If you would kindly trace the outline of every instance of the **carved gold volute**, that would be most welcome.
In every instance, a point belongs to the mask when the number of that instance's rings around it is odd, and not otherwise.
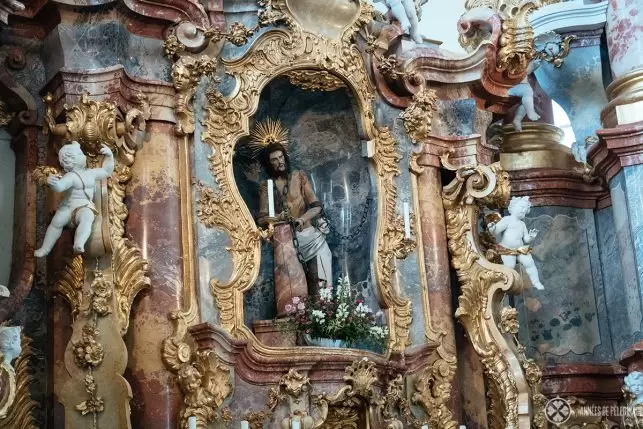
[[[99,149],[104,145],[110,148],[114,155],[114,172],[111,177],[96,182],[93,201],[96,211],[90,238],[85,247],[85,255],[76,254],[69,257],[55,284],[56,291],[68,301],[72,310],[73,332],[65,353],[66,381],[58,386],[56,393],[65,409],[66,427],[111,428],[129,427],[129,404],[131,389],[122,375],[127,363],[127,352],[122,338],[128,330],[131,304],[138,293],[150,285],[147,262],[136,245],[125,237],[125,221],[129,213],[124,201],[126,185],[131,178],[131,167],[135,161],[136,152],[142,145],[150,110],[146,96],[138,94],[132,108],[122,109],[112,102],[92,99],[86,92],[76,104],[64,105],[65,123],[55,123],[53,96],[49,93],[45,98],[45,132],[56,137],[58,146],[69,141],[77,141],[86,155],[88,167],[98,167],[104,161]],[[55,167],[42,166],[35,170],[33,177],[40,184],[45,184],[47,176],[59,174]]]
[[[441,158],[445,167],[456,172],[456,178],[442,189],[447,225],[448,245],[461,287],[456,316],[467,331],[467,335],[483,364],[488,383],[490,428],[530,428],[532,415],[535,427],[542,427],[544,398],[538,390],[542,373],[537,365],[525,356],[524,349],[515,336],[518,329],[517,313],[511,308],[501,308],[501,302],[506,293],[519,293],[522,289],[522,281],[516,271],[485,259],[485,249],[479,241],[478,222],[482,206],[501,208],[507,205],[510,192],[508,176],[498,163],[487,166],[482,165],[457,168],[449,164],[447,154]]]

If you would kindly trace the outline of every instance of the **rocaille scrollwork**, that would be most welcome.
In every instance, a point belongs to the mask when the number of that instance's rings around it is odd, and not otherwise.
[[[477,226],[481,205],[504,207],[508,201],[510,190],[508,176],[497,163],[487,166],[482,165],[454,168],[448,161],[448,153],[442,159],[444,166],[456,172],[456,178],[443,189],[443,198],[447,227],[448,245],[462,290],[456,316],[464,327],[474,348],[481,359],[489,382],[490,416],[490,427],[503,428],[511,426],[515,428],[529,427],[533,396],[521,364],[519,353],[514,349],[509,332],[517,329],[506,310],[501,329],[496,315],[500,312],[500,303],[505,293],[518,293],[522,287],[522,282],[516,271],[488,261],[478,240]]]
[[[204,428],[214,421],[229,421],[231,417],[227,409],[221,409],[221,405],[232,394],[233,390],[231,369],[222,363],[214,351],[196,351],[187,334],[187,326],[184,316],[180,311],[172,315],[174,326],[174,332],[172,336],[164,340],[162,348],[162,357],[165,364],[177,376],[178,382],[184,395],[179,414],[180,418],[180,428],[188,428],[188,417],[193,416],[197,418],[197,428]]]
[[[207,226],[221,228],[229,234],[231,242],[229,247],[233,267],[232,274],[226,282],[212,280],[211,287],[219,312],[220,324],[234,336],[240,338],[252,338],[252,334],[245,325],[243,319],[243,292],[250,288],[257,276],[259,267],[261,234],[235,185],[232,164],[234,149],[237,139],[249,133],[249,120],[259,101],[260,90],[270,81],[281,75],[300,70],[322,70],[347,84],[353,91],[360,110],[363,128],[372,140],[375,154],[373,158],[378,177],[378,188],[381,193],[378,222],[378,246],[376,252],[377,280],[385,308],[389,309],[388,317],[391,340],[389,347],[390,351],[403,352],[409,341],[409,328],[411,321],[411,306],[409,301],[398,296],[394,287],[395,258],[405,258],[415,248],[415,231],[410,240],[405,239],[402,217],[397,213],[395,178],[399,173],[397,164],[400,160],[395,140],[387,129],[377,130],[374,124],[372,108],[375,92],[369,80],[363,58],[353,39],[354,34],[372,18],[372,6],[361,1],[357,14],[336,37],[323,37],[303,29],[283,0],[261,1],[260,25],[285,23],[285,28],[280,27],[267,31],[254,40],[252,48],[243,57],[230,61],[222,60],[225,72],[237,80],[236,89],[231,96],[224,96],[214,85],[208,90],[203,142],[215,148],[209,159],[211,171],[218,185],[216,189],[197,183],[197,218]]]

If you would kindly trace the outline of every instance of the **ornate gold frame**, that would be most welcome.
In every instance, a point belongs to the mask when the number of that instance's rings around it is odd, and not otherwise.
[[[260,345],[249,328],[243,322],[243,294],[251,288],[258,274],[260,262],[260,232],[234,183],[232,159],[236,142],[242,137],[249,134],[249,119],[257,110],[261,91],[272,79],[301,70],[318,72],[321,79],[326,79],[329,74],[341,80],[353,93],[360,113],[362,129],[372,153],[372,160],[377,176],[378,203],[377,244],[375,251],[376,281],[382,308],[387,310],[390,338],[388,352],[403,353],[409,342],[409,329],[411,322],[411,302],[399,296],[394,284],[395,258],[404,258],[415,248],[415,239],[405,240],[402,217],[396,211],[397,190],[394,178],[399,174],[400,156],[396,148],[397,143],[388,129],[376,127],[372,110],[375,91],[369,79],[363,58],[353,39],[354,34],[371,20],[373,8],[365,2],[354,3],[354,15],[348,16],[345,10],[324,18],[324,23],[313,24],[302,15],[302,3],[285,0],[265,0],[259,19],[261,24],[284,23],[285,27],[271,29],[262,34],[239,60],[223,61],[226,73],[236,78],[236,85],[229,97],[214,89],[208,91],[203,142],[211,146],[210,169],[218,184],[217,190],[198,184],[197,216],[206,226],[222,228],[229,234],[231,242],[229,250],[232,257],[233,269],[231,277],[225,282],[211,280],[211,287],[219,313],[220,324],[236,338],[249,339],[261,353],[277,356],[292,354],[290,348],[276,348]],[[299,354],[319,354],[319,349],[300,349]],[[310,29],[303,26],[326,25],[327,27]]]

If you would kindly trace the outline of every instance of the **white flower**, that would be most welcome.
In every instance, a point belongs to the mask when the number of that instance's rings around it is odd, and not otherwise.
[[[332,288],[328,287],[323,287],[325,288],[321,288],[319,292],[320,296],[320,299],[324,301],[332,301]]]
[[[298,296],[296,296],[292,298],[292,303],[296,305],[300,302],[300,297]]]
[[[305,308],[305,306],[303,302],[299,302],[297,305],[297,309],[303,311]]]
[[[380,339],[384,339],[388,334],[388,328],[386,327],[378,326],[374,326],[369,329],[369,333],[374,337]]]
[[[290,304],[286,304],[285,307],[285,312],[289,314],[294,312],[294,307]]]
[[[367,306],[363,303],[359,303],[356,308],[356,313],[359,315],[366,315],[372,313],[372,310]]]
[[[314,321],[318,322],[319,324],[323,324],[325,321],[325,315],[322,311],[318,310],[313,310],[311,314],[312,317]]]
[[[337,308],[336,316],[336,320],[342,322],[340,321],[344,321],[347,318],[349,314],[348,305],[345,303],[341,303]]]

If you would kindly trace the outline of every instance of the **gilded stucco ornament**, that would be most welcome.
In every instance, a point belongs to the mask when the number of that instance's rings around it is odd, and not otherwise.
[[[529,64],[533,58],[535,53],[533,47],[534,33],[528,18],[532,11],[542,6],[542,0],[466,0],[465,7],[467,14],[490,9],[494,13],[498,15],[501,21],[500,36],[498,41],[497,52],[495,52],[495,66],[501,71],[506,71],[511,78],[525,73]],[[479,35],[486,30],[475,24],[471,31],[465,34],[461,32],[461,44],[473,47],[468,41],[472,39],[479,42],[483,39]]]
[[[420,373],[415,382],[412,398],[413,403],[420,405],[429,417],[429,427],[444,429],[455,429],[457,426],[449,406],[453,381],[457,368],[457,360],[455,356],[448,352],[441,344],[436,351],[431,357],[428,366]]]
[[[442,158],[443,165],[456,173],[456,178],[442,189],[447,227],[448,247],[452,257],[452,265],[456,269],[462,292],[459,298],[456,316],[464,327],[473,346],[482,361],[489,384],[488,395],[490,402],[490,427],[497,428],[530,428],[534,396],[521,362],[521,354],[516,349],[510,334],[504,333],[497,318],[501,311],[500,306],[505,293],[518,293],[523,289],[521,280],[516,270],[488,261],[478,239],[478,222],[481,206],[506,207],[510,192],[508,176],[497,163],[487,166],[481,165],[456,168],[449,163],[447,153]],[[515,326],[505,311],[504,328],[514,330]]]
[[[318,91],[334,91],[341,88],[345,88],[347,86],[340,79],[332,74],[324,71],[298,70],[294,70],[285,74],[286,76],[292,84],[305,90]]]
[[[400,115],[407,133],[414,144],[418,144],[430,135],[433,116],[436,109],[436,103],[437,97],[434,89],[424,88],[414,95],[411,103]]]
[[[564,62],[564,58],[568,56],[570,51],[570,43],[577,39],[577,37],[573,35],[568,35],[563,38],[560,34],[553,32],[549,32],[538,36],[535,40],[536,57],[550,63],[556,68],[560,68]]]
[[[187,333],[187,324],[183,313],[178,312],[171,315],[174,325],[174,332],[172,336],[164,340],[162,348],[162,357],[165,364],[177,377],[179,385],[184,395],[179,414],[181,429],[188,427],[188,417],[195,416],[197,421],[197,428],[204,428],[214,421],[229,421],[231,417],[227,409],[221,407],[225,400],[232,395],[233,390],[231,369],[222,363],[218,355],[213,350],[196,351]]]
[[[384,197],[378,201],[378,244],[375,257],[377,282],[384,308],[388,309],[388,321],[391,334],[390,351],[403,352],[409,341],[409,328],[411,321],[411,306],[409,301],[398,296],[395,290],[395,259],[406,257],[415,248],[415,231],[410,240],[404,238],[403,218],[397,213],[395,176],[399,175],[399,160],[395,140],[387,129],[378,130],[375,126],[372,108],[375,91],[369,79],[363,57],[353,39],[355,33],[372,19],[372,6],[363,2],[351,5],[350,10],[329,16],[338,23],[318,31],[327,31],[323,37],[314,31],[319,20],[303,18],[304,10],[289,10],[290,4],[282,0],[267,0],[260,3],[263,7],[259,15],[261,25],[273,24],[278,27],[261,34],[253,43],[252,48],[241,57],[230,61],[222,60],[225,73],[236,79],[236,90],[229,96],[223,95],[216,86],[211,86],[206,93],[207,102],[203,142],[215,149],[209,159],[211,172],[218,185],[216,190],[202,184],[197,184],[197,218],[207,226],[221,228],[231,236],[229,249],[232,259],[232,274],[226,282],[211,280],[211,287],[219,313],[220,324],[236,338],[255,338],[243,321],[243,293],[253,285],[259,270],[261,236],[267,234],[258,229],[235,184],[232,163],[234,148],[239,138],[249,134],[249,120],[258,105],[260,92],[271,80],[294,71],[307,70],[324,71],[342,81],[353,91],[360,113],[363,128],[374,149],[373,161],[378,181],[378,191]]]

